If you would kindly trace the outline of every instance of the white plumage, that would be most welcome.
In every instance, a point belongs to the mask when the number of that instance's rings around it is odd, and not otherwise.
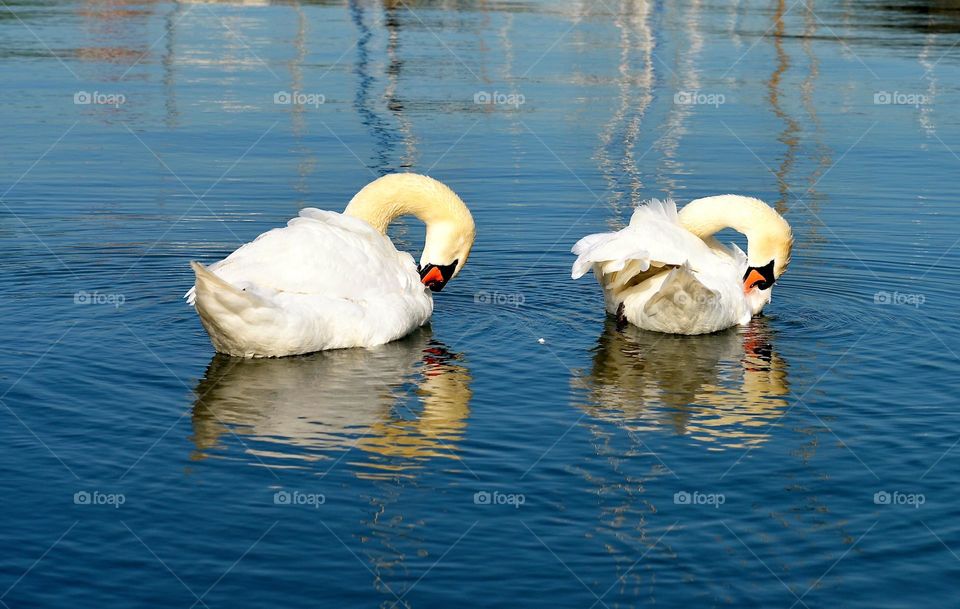
[[[746,323],[769,302],[773,278],[765,289],[743,285],[752,261],[735,244],[725,248],[711,236],[725,226],[735,227],[762,244],[756,254],[758,268],[773,260],[778,275],[786,267],[791,241],[789,226],[776,212],[757,199],[726,195],[691,202],[679,215],[673,201],[652,200],[636,209],[628,226],[620,231],[586,236],[572,248],[577,257],[571,275],[575,280],[592,269],[604,290],[607,311],[639,327],[660,332],[682,334],[703,334]],[[730,215],[729,223],[717,218]]]
[[[346,213],[342,214],[308,207],[284,227],[271,230],[237,249],[225,259],[206,267],[197,262],[190,263],[196,274],[196,285],[185,295],[189,303],[195,306],[217,352],[246,357],[284,356],[340,348],[376,346],[401,338],[429,320],[433,309],[432,296],[423,283],[412,255],[398,251],[383,231],[394,217],[408,213],[430,217],[447,215],[444,206],[462,206],[470,225],[461,227],[470,234],[465,253],[432,251],[441,258],[427,262],[448,265],[458,260],[457,272],[465,261],[474,237],[472,220],[461,201],[448,188],[431,179],[413,174],[396,174],[373,182],[353,199],[365,208],[390,208],[369,221]],[[434,193],[451,200],[426,200],[423,195]]]

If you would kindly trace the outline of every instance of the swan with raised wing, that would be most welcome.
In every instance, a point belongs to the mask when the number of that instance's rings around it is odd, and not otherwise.
[[[789,265],[793,240],[791,228],[778,212],[759,199],[736,195],[720,195],[693,200],[678,213],[675,202],[653,200],[635,210],[627,227],[619,231],[585,236],[572,248],[577,257],[571,275],[575,280],[592,269],[603,289],[607,311],[621,322],[627,322],[644,329],[667,333],[694,335],[714,332],[737,325],[745,325],[770,302],[774,284]],[[748,251],[745,255],[736,245],[724,246],[713,235],[726,228],[731,228],[747,236]]]
[[[331,349],[378,346],[402,337],[429,321],[433,310],[431,291],[439,291],[464,268],[475,238],[475,224],[464,202],[449,188],[433,178],[410,173],[386,175],[367,185],[355,195],[342,214],[306,207],[284,227],[268,231],[220,261],[207,266],[192,261],[196,284],[185,297],[195,308],[217,352],[246,357],[269,357],[295,355]],[[425,243],[419,266],[408,253],[398,251],[385,233],[390,222],[403,215],[414,215],[427,225]]]

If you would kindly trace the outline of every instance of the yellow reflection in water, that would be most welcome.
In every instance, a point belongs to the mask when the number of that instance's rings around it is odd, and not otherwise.
[[[789,391],[787,363],[774,349],[772,333],[762,318],[757,318],[745,329],[702,336],[674,336],[643,331],[631,326],[620,330],[610,319],[598,341],[590,374],[573,380],[586,389],[589,402],[580,406],[591,416],[614,423],[631,431],[650,431],[669,426],[679,433],[712,445],[716,449],[756,446],[765,443],[767,427],[779,417],[786,407]]]
[[[366,459],[349,461],[359,477],[391,477],[421,465],[430,458],[457,458],[458,445],[464,435],[471,396],[471,376],[459,357],[421,331],[409,338],[370,350],[353,349],[320,353],[294,358],[248,360],[215,355],[198,387],[192,416],[196,459],[203,458],[224,441],[224,435],[235,433],[253,459],[270,467],[304,467],[315,461],[337,459],[346,451],[359,448]]]

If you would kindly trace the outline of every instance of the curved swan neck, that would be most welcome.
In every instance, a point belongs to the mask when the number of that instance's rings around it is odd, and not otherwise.
[[[464,203],[450,188],[438,181],[426,176],[410,173],[386,175],[370,183],[356,194],[345,209],[344,214],[362,219],[382,233],[386,233],[387,227],[397,218],[404,215],[413,215],[425,223],[429,230],[431,226],[447,223],[465,232],[472,232],[474,228],[472,216]]]
[[[790,226],[777,211],[759,199],[736,195],[722,195],[697,199],[687,204],[679,213],[681,224],[692,233],[703,239],[707,239],[724,228],[731,228],[746,236],[748,243],[748,257],[750,265],[762,265],[774,260],[774,273],[778,278],[784,271],[789,262],[793,239]]]

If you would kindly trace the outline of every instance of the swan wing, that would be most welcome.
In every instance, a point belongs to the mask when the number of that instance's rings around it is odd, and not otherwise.
[[[271,230],[239,248],[223,260],[207,267],[219,277],[242,289],[252,289],[265,295],[278,292],[303,295],[321,295],[328,298],[361,299],[369,295],[420,289],[415,263],[410,255],[396,250],[389,238],[379,233],[364,221],[334,212],[310,208],[303,210],[284,227]]]
[[[574,251],[578,256],[572,274],[575,279],[592,269],[603,287],[608,312],[622,316],[638,327],[669,333],[692,334],[711,332],[741,322],[745,310],[739,278],[747,259],[737,247],[728,248],[712,240],[705,241],[687,230],[680,223],[675,204],[671,201],[654,200],[636,209],[628,226],[617,232],[589,235],[576,244]]]
[[[580,240],[572,250],[578,257],[573,266],[572,277],[576,280],[592,268],[605,287],[613,287],[637,280],[642,275],[658,273],[666,267],[675,267],[689,262],[695,266],[705,263],[711,254],[710,249],[704,242],[680,225],[675,203],[671,200],[664,201],[653,200],[635,210],[627,227],[619,231],[589,235]],[[616,273],[618,277],[605,277]]]

